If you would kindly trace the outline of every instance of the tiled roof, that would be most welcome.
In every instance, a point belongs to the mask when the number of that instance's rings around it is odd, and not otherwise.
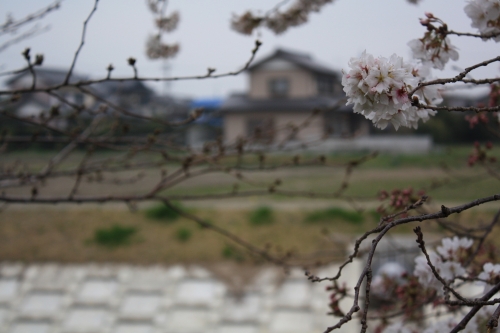
[[[50,85],[57,85],[63,83],[66,77],[68,71],[67,69],[63,70],[63,69],[48,68],[34,67],[35,72],[38,80],[42,80],[45,84]],[[22,77],[27,76],[31,77],[31,73],[29,71],[25,71],[16,75],[12,77],[6,81],[6,85],[11,85]],[[74,83],[79,81],[86,80],[88,77],[73,73],[70,82]]]
[[[315,60],[313,60],[311,56],[307,54],[289,51],[281,49],[277,49],[274,53],[254,63],[250,66],[248,70],[251,71],[257,69],[261,65],[271,60],[276,59],[283,59],[289,61],[294,64],[302,68],[309,70],[318,74],[335,75],[339,75],[339,72]]]

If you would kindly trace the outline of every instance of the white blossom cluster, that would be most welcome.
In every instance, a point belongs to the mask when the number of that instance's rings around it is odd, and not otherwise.
[[[468,333],[472,333],[483,332],[485,325],[494,313],[496,306],[483,306],[478,312],[473,318],[473,319],[468,322],[466,326],[461,332]],[[423,331],[423,333],[435,333],[448,332],[456,326],[459,322],[461,317],[465,315],[463,312],[460,316],[456,316],[435,322]],[[491,330],[492,333],[496,333],[500,332],[500,330],[498,327]]]
[[[424,64],[428,64],[437,69],[443,70],[447,62],[451,59],[456,61],[459,57],[456,47],[452,46],[448,37],[440,38],[429,33],[429,36],[425,36],[424,38],[411,40],[408,45],[411,49],[414,58],[420,60]]]
[[[376,127],[383,129],[390,123],[397,129],[401,126],[417,128],[419,120],[426,121],[437,112],[432,110],[420,109],[412,105],[407,93],[415,88],[422,79],[422,75],[425,71],[416,69],[412,64],[403,61],[403,58],[394,54],[389,58],[376,58],[364,51],[359,58],[351,58],[349,64],[350,70],[343,73],[342,81],[343,89],[348,98],[347,105],[354,104],[354,113],[360,113],[373,122]],[[437,89],[433,85],[419,91],[414,95],[428,103],[439,103],[441,98]]]
[[[466,277],[467,273],[460,261],[467,257],[467,251],[472,247],[473,243],[472,239],[455,237],[443,239],[441,245],[436,248],[437,252],[429,252],[430,261],[436,269],[440,276],[446,280],[451,280],[458,276]],[[385,333],[413,333],[417,332],[430,333],[435,333],[448,332],[456,326],[468,310],[464,313],[458,313],[456,315],[432,322],[425,328],[416,329],[415,323],[406,323],[401,321],[395,322],[385,327],[382,332]],[[436,290],[441,293],[444,287],[435,277],[424,255],[420,256],[415,259],[416,264],[414,274],[422,285]],[[479,311],[468,323],[462,332],[469,333],[481,332],[487,322],[491,317],[497,306],[484,306]],[[485,294],[494,285],[500,282],[500,264],[485,263],[483,267],[483,271],[478,275],[479,283],[485,286]],[[494,328],[491,332],[500,332],[500,328]]]
[[[161,39],[161,35],[157,35],[152,35],[148,37],[146,44],[146,52],[147,56],[151,59],[155,59],[164,58],[164,59],[174,57],[178,53],[179,49],[179,44],[167,44],[163,43]]]
[[[500,34],[500,0],[473,0],[468,2],[464,9],[465,13],[472,21],[471,27],[479,29],[477,30],[482,34]],[[500,35],[492,38],[497,42],[500,42]]]
[[[478,277],[478,278],[483,281],[477,282],[481,285],[484,285],[485,289],[484,290],[485,293],[489,291],[493,286],[499,282],[500,282],[500,264],[485,263],[483,266],[483,272],[480,273]]]
[[[464,314],[459,315],[461,316],[448,317],[447,319],[439,320],[431,324],[426,328],[424,330],[415,328],[415,325],[410,323],[396,322],[386,327],[383,331],[383,333],[414,333],[418,332],[427,333],[437,333],[448,332],[452,329],[459,323],[460,319]],[[468,333],[473,333],[482,332],[485,324],[490,318],[495,310],[496,306],[483,306],[474,317],[461,332]],[[490,332],[495,333],[500,332],[500,328],[495,328]]]
[[[437,252],[429,252],[429,257],[432,264],[441,277],[446,280],[452,280],[456,277],[465,276],[467,272],[466,271],[459,261],[465,252],[472,246],[473,242],[471,239],[455,237],[453,238],[446,238],[442,240],[442,245],[437,248]],[[424,256],[420,256],[415,259],[415,267],[414,274],[418,279],[421,284],[435,289],[439,292],[441,292],[443,287],[434,275]]]

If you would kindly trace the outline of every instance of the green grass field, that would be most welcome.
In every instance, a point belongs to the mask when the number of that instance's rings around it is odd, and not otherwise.
[[[443,148],[429,154],[415,155],[400,155],[382,154],[354,168],[345,193],[346,196],[366,201],[375,198],[379,190],[411,187],[416,190],[424,189],[433,199],[449,202],[461,202],[497,193],[500,188],[500,181],[489,176],[482,166],[469,167],[466,162],[472,148],[460,146],[449,148]],[[305,166],[301,164],[273,170],[259,170],[257,157],[253,155],[246,156],[242,164],[254,171],[240,171],[244,179],[237,179],[233,174],[222,171],[187,177],[177,184],[165,190],[163,194],[170,196],[204,195],[218,193],[230,193],[238,183],[238,191],[255,190],[265,190],[279,178],[280,184],[276,189],[286,191],[304,191],[325,194],[335,193],[340,187],[344,179],[345,164],[362,156],[362,154],[337,153],[326,155],[326,166]],[[104,181],[98,181],[91,175],[83,180],[79,190],[79,195],[108,194],[137,194],[144,193],[155,185],[161,176],[158,169],[145,169],[134,171],[130,170],[114,173],[104,173],[100,174]],[[21,161],[27,162],[25,168],[32,171],[40,169],[51,156],[51,152],[14,152],[1,155],[3,168]],[[74,183],[70,177],[59,177],[53,181],[49,181],[39,189],[39,197],[62,196],[69,193]],[[293,156],[282,154],[276,154],[266,158],[265,166],[270,167],[291,161]],[[57,170],[63,170],[79,165],[83,152],[76,152]],[[6,189],[6,193],[21,195],[30,195],[31,186],[18,188]],[[131,162],[158,160],[157,156],[143,154],[135,157]],[[87,163],[113,157],[111,153],[98,152]],[[301,155],[301,161],[305,163],[318,159],[319,154],[308,154]],[[179,165],[167,164],[164,169],[172,173]],[[284,195],[272,195],[273,200],[285,200]],[[126,182],[141,173],[140,181]],[[221,166],[230,166],[235,162],[228,159]],[[195,174],[197,170],[201,170],[204,166],[199,166],[191,170],[191,174]],[[121,181],[126,184],[115,185]]]
[[[383,154],[353,169],[343,199],[291,197],[281,194],[212,200],[179,200],[177,204],[221,227],[276,255],[295,254],[297,262],[310,255],[319,253],[322,260],[343,257],[345,248],[357,235],[376,225],[378,221],[374,209],[378,206],[377,193],[381,190],[411,187],[415,190],[425,189],[430,198],[428,210],[437,211],[441,204],[454,205],[500,192],[500,181],[487,175],[486,170],[480,166],[468,167],[466,161],[472,147],[453,147],[439,150],[426,155],[397,155]],[[133,213],[125,209],[125,205],[99,205],[19,206],[12,206],[0,212],[0,260],[81,262],[86,261],[105,261],[138,263],[213,262],[224,260],[251,262],[257,261],[238,246],[212,231],[203,229],[167,209],[156,206]],[[346,162],[361,158],[362,154],[326,154],[326,165],[305,166],[306,162],[318,159],[318,154],[303,154],[299,165],[269,170],[259,170],[257,156],[247,156],[243,164],[253,170],[241,171],[243,178],[238,179],[234,174],[223,171],[189,177],[161,193],[167,197],[194,196],[233,192],[235,182],[239,192],[256,189],[266,191],[273,183],[278,190],[330,195],[339,189],[344,179]],[[160,180],[160,170],[146,169],[102,174],[102,181],[85,178],[77,195],[114,194],[143,194]],[[24,152],[3,153],[0,165],[4,168],[25,162],[25,170],[37,171],[53,156],[50,152]],[[73,179],[63,176],[46,183],[38,189],[38,197],[65,196],[75,183]],[[499,204],[490,204],[452,217],[459,222],[476,223],[489,221]],[[277,154],[266,158],[265,167],[291,162],[293,155]],[[76,152],[58,170],[66,170],[79,164],[84,153]],[[30,196],[31,186],[6,188],[4,193]],[[89,162],[117,157],[113,154],[97,152]],[[434,233],[443,232],[431,222],[422,225],[425,231]],[[134,178],[139,171],[144,174],[138,181],[116,185],[121,181]],[[138,155],[131,162],[144,161],[157,158],[147,155]],[[411,233],[412,224],[394,231],[402,233]],[[178,166],[168,163],[164,168],[171,174]],[[222,165],[231,166],[236,161],[228,160]],[[200,166],[189,171],[194,174],[204,166]],[[364,210],[357,213],[353,207]]]

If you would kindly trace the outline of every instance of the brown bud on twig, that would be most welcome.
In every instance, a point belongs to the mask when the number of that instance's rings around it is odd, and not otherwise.
[[[107,68],[108,73],[107,78],[109,79],[111,75],[111,73],[114,69],[114,66],[111,64],[109,64]]]
[[[50,115],[51,117],[55,117],[59,115],[60,115],[59,106],[60,105],[55,105],[51,107],[50,111]]]
[[[136,63],[136,59],[132,57],[128,58],[128,64],[133,67],[134,73],[134,78],[136,79],[138,78],[138,74],[137,69],[135,65]]]
[[[202,108],[198,108],[194,109],[191,113],[191,118],[194,120],[198,119],[203,113],[204,109]]]
[[[443,205],[441,205],[441,211],[445,217],[449,216],[451,214],[451,210]]]
[[[413,96],[412,99],[411,104],[413,105],[411,106],[419,107],[420,103],[419,104],[419,100],[417,96]]]
[[[42,64],[44,60],[44,55],[42,54],[37,54],[35,57],[35,61],[34,65],[42,65]]]
[[[26,48],[22,53],[22,54],[27,61],[30,61],[30,48]]]

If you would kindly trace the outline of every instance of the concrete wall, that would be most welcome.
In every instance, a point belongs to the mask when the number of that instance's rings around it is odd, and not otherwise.
[[[248,284],[238,293],[230,292],[229,286],[209,271],[199,267],[172,266],[137,267],[126,265],[94,265],[90,264],[76,265],[38,264],[27,265],[2,263],[0,267],[0,332],[11,333],[301,333],[323,332],[326,327],[336,323],[337,319],[327,315],[329,296],[324,287],[329,283],[312,283],[307,280],[302,270],[294,270],[286,277],[280,268],[262,268]],[[348,286],[352,286],[359,269],[359,264],[348,266],[343,275]],[[336,272],[337,266],[329,266],[316,273],[322,276],[333,276]],[[359,332],[358,323],[352,322],[343,328],[342,332]],[[349,306],[340,304],[346,310]]]
[[[427,153],[431,151],[433,147],[433,141],[431,136],[425,135],[392,136],[389,135],[385,136],[364,136],[352,139],[328,139],[316,145],[312,145],[309,149],[313,150],[330,152],[335,151],[376,151],[394,153],[406,153],[410,154],[421,153]]]

